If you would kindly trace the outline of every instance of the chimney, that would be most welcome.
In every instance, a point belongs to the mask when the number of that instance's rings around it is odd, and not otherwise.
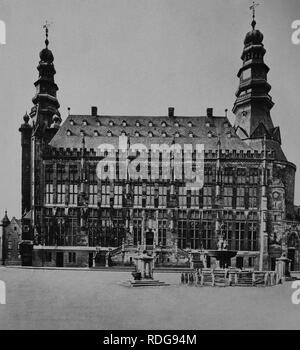
[[[168,116],[170,117],[174,117],[174,113],[175,109],[174,107],[169,107],[168,110]]]
[[[92,106],[91,109],[91,115],[93,116],[97,116],[97,107],[96,106]]]
[[[207,108],[207,117],[212,117],[213,115],[213,108]]]

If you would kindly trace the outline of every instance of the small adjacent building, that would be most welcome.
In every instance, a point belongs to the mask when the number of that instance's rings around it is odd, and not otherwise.
[[[20,250],[19,248],[22,236],[22,229],[21,220],[17,220],[14,216],[10,221],[5,211],[5,215],[1,222],[2,230],[0,238],[1,256],[0,254],[1,260],[2,265],[21,265],[21,260]]]

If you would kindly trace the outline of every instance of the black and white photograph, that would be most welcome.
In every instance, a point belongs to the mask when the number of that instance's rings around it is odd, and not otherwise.
[[[57,330],[99,331],[95,346],[124,346],[128,348],[150,345],[172,345],[201,346],[200,330],[300,330],[300,0],[0,0],[0,160],[0,330],[28,331]]]

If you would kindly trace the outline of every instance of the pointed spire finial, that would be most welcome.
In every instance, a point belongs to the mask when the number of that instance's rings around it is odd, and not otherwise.
[[[254,31],[256,23],[255,18],[255,11],[256,7],[260,4],[258,2],[257,4],[254,0],[251,6],[250,5],[250,10],[252,10],[252,21],[251,25]]]
[[[46,20],[45,24],[43,25],[43,29],[45,29],[45,33],[46,41],[45,39],[46,48],[48,48],[49,42],[48,37],[49,27],[53,24],[51,23],[50,23]]]

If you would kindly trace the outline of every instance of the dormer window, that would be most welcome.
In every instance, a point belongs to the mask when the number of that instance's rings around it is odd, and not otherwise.
[[[111,119],[109,122],[109,126],[113,126],[114,124],[114,123]]]
[[[124,119],[122,122],[122,126],[125,127],[127,126],[127,123]]]
[[[121,132],[121,136],[126,136],[127,135],[125,131],[123,129]]]
[[[149,133],[148,131],[148,136],[151,137],[153,137],[153,133],[150,131]]]
[[[175,122],[174,125],[175,127],[179,127],[179,123],[177,122]]]
[[[227,135],[228,138],[231,138],[232,134],[231,136],[231,132],[228,132]]]
[[[210,130],[207,135],[208,135],[209,138],[213,137],[212,136],[212,132]]]
[[[82,137],[86,135],[85,134],[83,130],[80,130],[80,134]]]
[[[167,125],[165,121],[164,120],[161,124],[162,127],[166,127]]]
[[[136,137],[140,137],[140,133],[137,131],[136,130],[135,135]]]
[[[179,132],[175,132],[175,137],[180,137],[180,133]]]
[[[193,123],[190,121],[189,120],[188,125],[189,127],[193,127]]]
[[[70,123],[72,126],[76,124],[75,123],[73,119],[72,120],[71,118]]]
[[[100,120],[97,120],[96,124],[98,125],[96,126],[101,126],[101,124]]]
[[[99,136],[99,132],[96,130],[94,130],[94,136]]]
[[[135,126],[140,127],[140,123],[141,122],[137,121],[135,122]]]
[[[162,137],[167,137],[167,136],[166,132],[162,132]]]
[[[107,131],[107,136],[111,137],[112,136],[112,132],[110,131],[111,130]]]
[[[68,128],[67,132],[67,136],[71,136],[72,134],[70,130]]]
[[[149,121],[148,125],[149,127],[153,127],[153,122],[151,121]]]
[[[206,124],[206,127],[210,127],[211,126],[210,122],[206,122],[205,126]]]
[[[194,136],[195,135],[191,132],[189,132],[189,137],[193,138]]]
[[[82,126],[87,126],[87,120],[83,120],[82,124],[84,125]]]

